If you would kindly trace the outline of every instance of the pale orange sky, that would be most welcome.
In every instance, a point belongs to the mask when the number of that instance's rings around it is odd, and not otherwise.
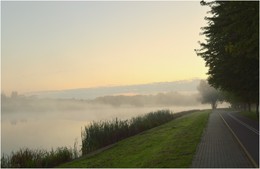
[[[208,8],[200,6],[199,1],[142,2],[137,1],[129,2],[120,1],[110,2],[99,1],[93,2],[88,1],[70,2],[2,2],[2,25],[1,36],[2,40],[1,73],[1,87],[3,92],[8,93],[15,90],[20,93],[33,91],[50,90],[59,90],[77,88],[118,85],[127,85],[182,80],[197,78],[206,78],[207,69],[203,60],[193,50],[200,47],[197,42],[203,40],[204,36],[199,36],[200,27],[207,25],[204,19]]]

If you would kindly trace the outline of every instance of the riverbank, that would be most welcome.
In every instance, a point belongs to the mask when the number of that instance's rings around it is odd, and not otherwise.
[[[169,153],[166,147],[172,144],[176,144],[178,148],[171,151],[177,151],[181,153],[186,152],[180,145],[184,144],[186,147],[188,139],[191,142],[187,144],[193,147],[187,147],[187,151],[192,151],[192,153],[188,153],[191,159],[193,151],[195,149],[198,141],[192,142],[195,140],[199,139],[204,126],[200,124],[205,124],[206,119],[208,112],[195,110],[181,112],[173,114],[165,110],[163,111],[152,112],[144,116],[135,117],[141,122],[141,126],[129,123],[130,124],[129,129],[133,127],[142,132],[127,139],[125,139],[107,147],[92,153],[83,156],[78,159],[79,155],[75,144],[73,148],[64,147],[49,151],[37,149],[32,149],[24,148],[12,153],[10,156],[2,156],[1,161],[1,167],[5,168],[8,167],[55,167],[61,165],[67,167],[65,163],[71,161],[73,162],[69,163],[70,167],[86,167],[84,166],[74,166],[74,162],[87,159],[95,154],[100,155],[102,151],[108,149],[108,151],[113,150],[114,146],[120,149],[115,151],[113,156],[118,156],[119,153],[124,155],[120,157],[127,157],[124,153],[135,151],[137,156],[142,156],[146,157],[148,154],[148,161],[150,155],[154,153],[164,155],[164,153],[155,151],[156,150],[166,150],[165,155]],[[120,121],[113,121],[116,123],[111,123],[112,128],[115,127],[120,127]],[[140,130],[144,124],[151,126],[143,131]],[[201,121],[195,122],[203,113],[204,115]],[[126,141],[126,147],[120,147],[121,143]],[[124,167],[132,166],[132,164],[126,163]],[[92,164],[87,166],[88,167],[92,167],[95,163],[89,162]],[[141,151],[146,149],[149,151],[145,153]],[[127,143],[128,139],[135,139]],[[105,165],[101,167],[112,167],[108,165]],[[134,145],[138,145],[141,147],[134,147]],[[150,125],[154,123],[154,128]],[[115,164],[121,164],[116,161]],[[168,120],[164,119],[168,116]],[[100,123],[101,127],[104,123]],[[157,115],[163,116],[161,118]],[[159,163],[162,161],[158,159]],[[114,158],[118,160],[118,157]],[[103,160],[107,162],[107,159]],[[149,131],[148,129],[152,127]],[[188,155],[184,153],[185,156]],[[130,134],[131,130],[129,130]],[[167,137],[172,136],[174,137]],[[111,166],[116,167],[118,166]]]
[[[115,145],[108,149],[92,156],[85,156],[71,162],[63,164],[57,167],[73,168],[77,167],[88,168],[104,167],[113,168],[121,167],[142,168],[147,168],[156,167],[160,168],[165,167],[177,168],[190,166],[198,144],[200,142],[201,136],[206,125],[210,111],[199,111],[189,114],[171,121],[165,124],[146,131],[139,134],[116,143]]]

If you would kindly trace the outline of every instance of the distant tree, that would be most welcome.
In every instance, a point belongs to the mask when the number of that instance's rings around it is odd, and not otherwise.
[[[223,100],[222,96],[220,91],[217,90],[213,87],[208,84],[207,81],[203,80],[201,80],[199,86],[197,88],[200,93],[201,97],[200,98],[201,103],[206,104],[211,104],[212,109],[216,109],[217,107],[218,102]]]
[[[259,1],[216,1],[208,2],[202,1],[201,4],[211,7],[211,16],[205,18],[208,22],[208,26],[202,28],[202,34],[206,36],[206,43],[200,43],[201,47],[199,50],[196,50],[198,56],[201,56],[206,62],[206,66],[209,66],[208,75],[209,75],[208,80],[209,84],[219,89],[232,93],[237,98],[248,104],[249,111],[251,103],[257,104],[257,112],[259,105]]]
[[[18,92],[16,91],[12,91],[11,95],[12,96],[10,97],[14,99],[18,97]]]

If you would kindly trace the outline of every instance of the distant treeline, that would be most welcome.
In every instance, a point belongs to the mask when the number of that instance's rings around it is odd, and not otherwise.
[[[15,112],[44,112],[58,110],[64,111],[81,110],[85,108],[86,106],[86,101],[79,100],[73,99],[55,99],[41,98],[37,98],[37,96],[31,96],[15,95],[7,96],[3,94],[1,96],[1,111],[2,113]]]
[[[91,100],[73,99],[55,99],[41,98],[37,98],[37,96],[27,96],[19,95],[14,91],[11,96],[7,96],[3,94],[1,96],[1,107],[2,113],[11,112],[41,112],[53,110],[69,111],[76,110],[83,110],[89,108],[89,106],[93,106],[105,105],[117,107],[121,106],[126,105],[137,107],[148,106],[189,106],[198,105],[199,103],[198,99],[199,97],[198,93],[183,94],[176,92],[160,93],[153,95],[143,95],[127,96],[123,95],[113,96],[107,96],[99,97],[95,99]]]
[[[181,94],[177,92],[168,92],[166,93],[160,93],[153,95],[144,95],[126,96],[122,95],[116,96],[109,96],[99,97],[91,101],[94,103],[107,104],[114,106],[128,105],[137,106],[164,106],[178,105],[179,106],[197,105],[199,103],[198,100],[198,94]]]

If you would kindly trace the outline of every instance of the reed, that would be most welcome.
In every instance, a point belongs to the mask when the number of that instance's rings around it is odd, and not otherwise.
[[[62,163],[71,161],[74,157],[73,150],[66,147],[60,147],[55,150],[48,151],[44,150],[34,150],[26,148],[21,149],[16,152],[12,152],[11,155],[7,156],[8,155],[3,155],[1,158],[1,168],[37,168],[54,167]]]
[[[126,138],[137,134],[144,131],[160,125],[170,121],[177,117],[177,114],[173,114],[170,110],[157,110],[159,111],[149,113],[145,115],[141,116],[134,117],[129,120],[123,120],[115,119],[110,121],[106,121],[92,122],[90,125],[86,126],[82,132],[82,155],[84,155],[94,151],[98,149],[114,143]]]

